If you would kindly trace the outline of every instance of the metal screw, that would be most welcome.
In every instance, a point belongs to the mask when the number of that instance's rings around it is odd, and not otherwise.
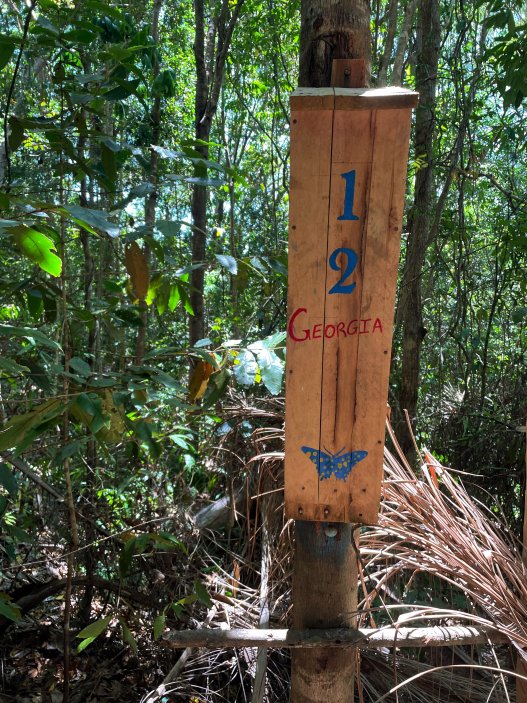
[[[298,510],[299,515],[303,515],[304,511],[302,507],[299,507]]]
[[[326,525],[324,528],[325,535],[329,538],[334,538],[337,534],[338,531],[336,526],[334,525]]]
[[[326,517],[328,516],[330,511],[329,512],[329,508],[325,507],[327,508],[324,508],[324,516]]]

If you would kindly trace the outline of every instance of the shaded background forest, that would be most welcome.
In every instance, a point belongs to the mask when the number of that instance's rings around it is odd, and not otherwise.
[[[0,439],[2,618],[18,623],[21,613],[12,594],[44,567],[52,578],[86,579],[75,603],[66,592],[65,623],[85,625],[102,612],[95,599],[96,579],[158,588],[150,621],[159,629],[194,603],[210,603],[202,578],[214,568],[208,559],[192,561],[189,514],[208,501],[230,496],[232,505],[245,478],[253,492],[259,480],[249,460],[256,441],[259,452],[279,451],[286,314],[288,175],[288,95],[298,84],[299,3],[286,0],[216,0],[115,4],[92,0],[74,3],[3,1],[0,22],[0,76],[4,130],[0,153]],[[498,514],[502,505],[511,530],[519,535],[522,520],[527,371],[527,234],[524,107],[527,17],[521,2],[375,0],[372,4],[372,85],[405,84],[422,94],[412,138],[390,391],[393,423],[404,448],[411,450],[403,410],[408,410],[419,446],[425,443],[442,463],[467,472],[471,492]],[[121,614],[121,637],[135,647],[134,625]],[[227,530],[227,547],[244,526],[231,521]],[[153,562],[169,549],[177,565]]]

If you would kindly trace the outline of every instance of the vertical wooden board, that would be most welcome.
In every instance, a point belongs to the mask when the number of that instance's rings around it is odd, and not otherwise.
[[[334,112],[331,189],[329,209],[328,254],[326,281],[325,331],[323,363],[323,387],[321,429],[321,446],[324,452],[332,457],[332,474],[320,481],[319,498],[321,519],[347,521],[349,498],[348,486],[353,469],[352,463],[360,455],[352,454],[353,415],[356,404],[356,363],[360,333],[360,305],[363,275],[363,243],[367,218],[367,199],[370,188],[372,129],[371,112]]]
[[[322,379],[322,339],[311,332],[324,322],[324,295],[319,282],[324,280],[327,254],[327,228],[332,130],[332,110],[319,110],[293,111],[291,122],[291,177],[289,231],[289,256],[288,325],[286,375],[286,439],[285,492],[286,516],[309,520],[315,520],[318,501],[318,478],[316,469],[302,450],[303,445],[318,450],[320,443],[320,414]]]
[[[382,333],[359,336],[356,383],[356,404],[352,443],[353,449],[366,448],[369,455],[358,464],[351,480],[349,520],[366,523],[377,523],[382,478],[386,409],[388,390],[397,271],[402,220],[410,124],[409,110],[394,110],[379,110],[374,112],[373,157],[367,221],[363,251],[364,265],[361,299],[361,319],[380,320]]]

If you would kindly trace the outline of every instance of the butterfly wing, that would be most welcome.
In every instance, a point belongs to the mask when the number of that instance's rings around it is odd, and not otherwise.
[[[366,451],[354,451],[356,452],[347,453],[340,456],[334,456],[332,459],[332,471],[337,479],[344,480],[349,476],[353,467],[367,456],[368,452]]]
[[[306,446],[302,446],[301,449],[315,466],[317,468],[317,472],[322,480],[330,477],[333,470],[332,461],[332,457],[323,451]]]

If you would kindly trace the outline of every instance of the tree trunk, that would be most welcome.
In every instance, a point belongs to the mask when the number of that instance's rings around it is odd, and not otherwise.
[[[215,7],[209,8],[212,15],[208,23],[207,33],[205,33],[206,17],[206,0],[194,0],[195,22],[195,32],[194,51],[196,66],[195,123],[195,139],[208,143],[213,120],[217,110],[219,98],[224,78],[226,61],[234,29],[243,5],[244,0],[239,0],[233,7],[229,0],[223,0]],[[204,266],[206,255],[207,229],[207,187],[195,185],[193,189],[191,211],[193,225],[192,236],[192,263],[201,265],[192,271],[190,301],[194,312],[189,321],[189,337],[191,346],[205,336],[204,283]],[[206,160],[209,155],[208,144],[199,144],[195,147]],[[217,16],[213,13],[218,10]]]
[[[414,203],[408,219],[408,238],[397,320],[403,327],[401,380],[399,394],[399,404],[401,411],[407,410],[412,421],[415,417],[417,408],[421,346],[426,333],[423,323],[421,290],[422,286],[422,273],[433,217],[434,185],[433,146],[435,127],[435,103],[441,31],[438,0],[423,0],[419,10],[416,68],[416,88],[420,94],[420,102],[416,112],[415,137],[415,154],[424,164],[416,173]],[[404,452],[412,452],[413,442],[403,421],[400,427],[400,441]]]
[[[358,549],[352,525],[295,521],[295,551],[293,567],[293,628],[353,627],[356,623],[358,568]],[[369,76],[371,41],[369,0],[302,0],[301,10],[300,67],[299,85],[309,87],[324,87],[330,85],[333,59],[363,59],[366,67],[365,75]],[[301,649],[292,651],[291,703],[351,703],[354,698],[355,657],[353,652],[316,648],[311,650]]]
[[[299,85],[307,87],[324,87],[330,85],[332,63],[333,59],[364,59],[369,68],[371,55],[370,0],[301,0],[300,60]]]

